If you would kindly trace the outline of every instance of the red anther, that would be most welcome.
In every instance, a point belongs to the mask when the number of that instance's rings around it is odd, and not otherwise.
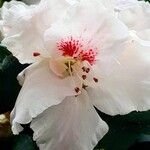
[[[86,73],[89,73],[90,72],[90,68],[86,68]]]
[[[83,80],[84,80],[88,77],[86,75],[82,75]]]
[[[86,70],[86,68],[84,67],[82,67],[83,72],[87,71]]]
[[[34,52],[33,55],[35,57],[42,55],[38,52]]]
[[[80,90],[79,87],[76,87],[75,90],[76,93],[79,93]]]
[[[98,80],[97,78],[93,78],[93,79],[97,84]]]
[[[82,87],[84,89],[85,89],[89,86],[83,84]]]

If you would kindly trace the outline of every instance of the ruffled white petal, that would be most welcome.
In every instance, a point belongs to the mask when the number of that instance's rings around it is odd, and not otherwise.
[[[120,11],[128,8],[133,6],[137,5],[137,0],[101,0],[101,1],[105,6],[105,7],[111,11]]]
[[[149,29],[143,30],[139,32],[137,32],[137,36],[141,39],[146,41],[150,41],[150,27]]]
[[[133,42],[136,42],[142,46],[150,47],[150,42],[149,37],[145,37],[148,35],[150,35],[150,31],[149,33],[147,29],[146,32],[147,30],[147,34],[144,33],[145,30],[140,32],[137,32],[132,30],[130,31],[130,35],[131,37]]]
[[[142,111],[149,110],[150,108],[150,47],[142,46],[136,42],[132,41],[127,45],[127,49],[121,57],[117,60],[113,67],[113,72],[108,76],[101,78],[101,85],[99,89],[88,89],[88,92],[91,97],[91,99],[96,107],[103,112],[111,115],[122,114],[126,114],[130,112],[135,110],[138,111]]]
[[[143,30],[148,29],[150,28],[150,4],[147,2],[142,1],[140,2],[137,1],[135,5],[131,5],[130,7],[127,7],[119,12],[118,15],[118,16],[130,29],[134,30],[139,31]]]
[[[80,87],[82,85],[76,85],[72,83],[72,79],[71,77],[67,77],[63,79],[62,79],[57,76],[51,71],[49,67],[49,63],[47,61],[43,62],[42,62],[32,65],[24,70],[19,76],[18,78],[20,82],[23,86],[20,92],[18,97],[14,108],[11,114],[12,122],[12,129],[15,134],[18,134],[22,128],[18,128],[19,124],[25,124],[29,123],[32,119],[41,113],[49,107],[56,105],[60,103],[64,100],[65,97],[74,95],[78,94],[74,90],[76,86]],[[76,84],[78,84],[77,81]]]
[[[47,51],[45,50],[43,38],[45,30],[50,27],[52,22],[53,22],[62,16],[66,12],[67,8],[70,4],[70,3],[64,0],[61,1],[57,0],[53,1],[43,0],[38,4],[32,5],[29,6],[21,2],[13,1],[9,2],[5,2],[2,8],[1,13],[2,11],[1,29],[4,35],[4,40],[3,38],[2,44],[8,48],[19,60],[22,63],[31,63],[36,61],[34,57],[33,56],[33,52],[38,52],[44,55],[44,56],[48,55]]]
[[[33,129],[34,133],[34,139],[41,150],[93,150],[99,140],[106,134],[108,130],[108,126],[105,122],[101,120],[93,106],[88,102],[90,102],[87,95],[85,91],[83,91],[83,93],[77,97],[68,97],[60,104],[56,106],[54,106],[48,109],[37,117],[31,122],[31,128]]]
[[[138,1],[136,0],[110,0],[113,1],[115,5],[115,9],[117,10],[121,10],[120,11],[131,7],[136,6]]]
[[[123,23],[125,23],[130,30],[135,30],[139,32],[143,31],[144,30],[148,30],[150,27],[150,4],[147,2],[135,0],[101,0],[101,1],[110,12],[111,13],[118,17]]]
[[[2,30],[5,38],[3,39],[2,44],[8,48],[20,61],[22,63],[30,63],[35,61],[33,55],[33,51],[39,51],[44,48],[43,44],[42,33],[45,27],[45,26],[44,22],[42,25],[42,16],[47,15],[45,14],[46,10],[46,6],[45,6],[41,4],[41,7],[37,5],[28,6],[21,2],[13,1],[9,2],[11,3],[5,2],[2,8]]]

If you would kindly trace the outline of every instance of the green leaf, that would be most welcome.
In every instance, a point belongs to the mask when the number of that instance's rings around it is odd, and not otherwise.
[[[6,56],[1,64],[0,79],[0,113],[5,113],[3,112],[11,111],[14,106],[15,103],[19,92],[21,88],[21,87],[18,82],[16,76],[28,65],[23,65],[19,63],[19,62],[16,58],[11,55],[7,56]]]
[[[0,149],[3,150],[39,150],[35,142],[33,141],[32,136],[31,136],[27,134],[22,133],[19,135],[13,135],[9,137],[6,138],[2,137],[4,138],[0,138]]]
[[[5,1],[10,2],[12,0],[0,0],[0,7],[2,7],[2,6]],[[16,1],[20,1],[22,0],[18,0]]]
[[[109,127],[109,131],[105,136],[99,143],[97,147],[97,149],[112,150],[126,150],[134,144],[138,137],[142,134],[150,135],[150,111],[146,111],[148,112],[133,112],[127,115],[111,117],[104,114],[100,113],[100,116],[108,123]],[[150,147],[149,148],[150,150]]]
[[[145,0],[145,1],[150,3],[150,0]]]
[[[142,134],[138,137],[137,141],[140,143],[146,142],[150,142],[150,135]]]
[[[7,48],[3,46],[0,45],[0,63],[2,63],[6,56],[7,56],[11,55],[11,51],[10,53]]]
[[[30,150],[38,150],[38,149],[35,142],[33,141],[32,137],[27,134],[21,134],[19,135],[14,137],[13,141],[12,150],[23,150],[21,149]]]

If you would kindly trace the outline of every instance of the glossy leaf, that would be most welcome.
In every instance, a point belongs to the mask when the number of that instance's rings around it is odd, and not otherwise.
[[[131,146],[135,144],[135,142],[139,136],[139,135],[144,134],[150,135],[150,111],[146,111],[148,112],[133,112],[127,115],[122,116],[118,116],[112,117],[100,113],[101,117],[108,123],[109,127],[110,128],[108,133],[99,143],[97,147],[98,149],[102,148],[105,150],[128,150]],[[149,149],[146,150],[150,150],[150,146]],[[138,144],[137,142],[136,144]]]
[[[23,65],[19,63],[19,62],[16,58],[11,55],[8,56],[7,55],[1,64],[0,77],[0,113],[5,113],[3,112],[11,111],[14,106],[15,102],[21,87],[18,82],[16,76],[17,78],[18,73],[19,73],[28,65]]]

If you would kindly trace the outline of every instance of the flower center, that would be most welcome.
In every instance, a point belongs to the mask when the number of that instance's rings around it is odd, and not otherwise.
[[[64,77],[70,76],[73,84],[76,95],[80,94],[80,93],[82,89],[86,89],[88,86],[92,87],[96,85],[94,84],[98,84],[99,80],[96,76],[95,72],[94,67],[96,60],[97,53],[97,49],[92,46],[91,47],[90,41],[86,42],[85,42],[79,38],[80,39],[75,39],[72,37],[67,37],[58,42],[57,43],[57,47],[59,51],[60,53],[61,51],[61,56],[60,56],[56,58],[50,58],[49,62],[50,68],[55,74],[61,78],[66,78]],[[36,52],[32,54],[35,57],[40,56],[40,53]]]

